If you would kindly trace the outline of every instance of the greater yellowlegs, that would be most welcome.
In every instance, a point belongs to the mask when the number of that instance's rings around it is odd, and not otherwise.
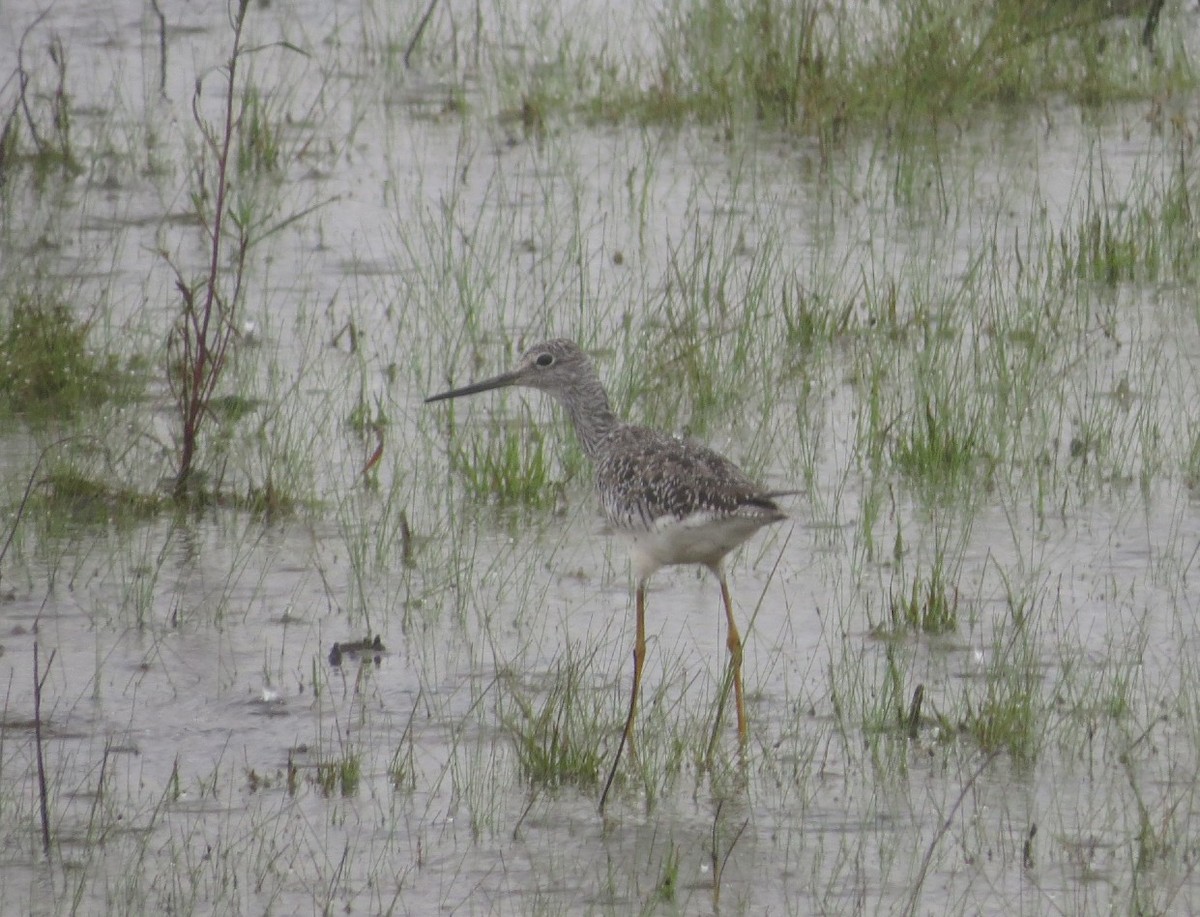
[[[728,627],[727,639],[740,740],[746,742],[747,728],[741,669],[743,652],[723,563],[725,557],[760,528],[787,518],[774,499],[792,491],[769,492],[757,486],[735,465],[708,447],[623,422],[612,411],[607,394],[589,358],[574,342],[558,338],[528,348],[515,369],[477,383],[428,397],[427,403],[516,385],[540,390],[556,398],[568,413],[586,455],[594,464],[595,484],[602,510],[613,530],[629,539],[636,590],[636,630],[633,679],[627,719],[615,759],[599,805],[603,808],[625,744],[632,742],[645,653],[645,610],[647,582],[655,570],[667,565],[700,564],[711,570],[718,579]]]

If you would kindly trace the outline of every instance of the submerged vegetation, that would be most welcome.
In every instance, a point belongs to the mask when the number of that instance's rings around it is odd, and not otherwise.
[[[364,4],[287,10],[240,0],[227,11],[122,8],[117,21],[141,23],[136,53],[75,11],[10,9],[13,72],[0,88],[0,486],[6,511],[0,543],[0,844],[5,906],[35,912],[454,911],[812,913],[1012,911],[1170,913],[1200,900],[1193,845],[1200,708],[1193,591],[1200,440],[1195,11],[1179,2],[668,0],[613,24],[610,7]],[[590,349],[621,417],[710,443],[787,498],[792,519],[729,558],[743,633],[750,742],[740,747],[727,720],[724,617],[703,569],[656,576],[637,744],[621,762],[604,822],[594,808],[625,717],[633,629],[624,549],[597,534],[587,464],[557,406],[515,393],[432,413],[420,401],[450,379],[479,378],[546,335],[572,336]],[[374,634],[371,653],[342,652],[346,634]]]

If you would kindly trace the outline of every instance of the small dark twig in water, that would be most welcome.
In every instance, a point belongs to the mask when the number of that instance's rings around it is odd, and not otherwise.
[[[412,559],[413,547],[413,538],[406,512],[401,509],[400,518],[400,526],[402,557],[402,561],[406,564],[410,563]]]
[[[525,820],[538,798],[538,790],[535,788],[531,790],[529,800],[525,808],[522,812],[515,825],[512,834],[512,839],[515,841],[520,839],[520,830]]]
[[[44,853],[49,858],[51,847],[48,802],[48,794],[43,747],[41,705],[42,690],[55,656],[56,651],[51,652],[44,675],[40,670],[39,655],[39,641],[35,640],[33,648],[34,676],[34,724],[40,812]]]
[[[17,55],[17,74],[19,86],[18,102],[25,116],[26,123],[33,141],[39,152],[44,151],[46,145],[37,129],[36,122],[30,109],[27,96],[27,91],[29,83],[29,75],[24,65],[24,48],[26,40],[32,32],[50,12],[48,8],[33,20],[23,33],[18,44]]]
[[[406,69],[409,69],[411,64],[411,58],[420,40],[437,5],[438,0],[430,0],[429,4],[418,24],[416,29],[405,51],[403,60]]]
[[[920,715],[923,698],[924,687],[923,684],[918,684],[914,691],[907,718],[907,727],[909,737],[913,739],[917,738],[920,722]]]
[[[614,760],[599,802],[599,813],[603,815],[608,795],[616,775],[629,732],[626,728],[622,733]],[[635,668],[635,680],[631,698],[629,719],[632,719],[632,712],[635,707],[637,696],[640,686],[636,680],[637,671]]]
[[[376,446],[373,452],[364,465],[359,476],[366,478],[382,457],[384,449],[384,434],[382,425],[378,423],[372,423],[370,427],[376,435]]]
[[[112,739],[108,738],[106,742],[101,761],[96,793],[93,799],[89,820],[88,836],[92,837],[92,831],[97,822],[99,808],[104,802],[107,767],[112,751]]]
[[[20,109],[20,101],[16,100],[8,114],[0,131],[0,188],[6,184],[8,172],[8,153],[10,149],[13,127]]]
[[[1154,46],[1155,36],[1160,16],[1165,0],[1152,0],[1147,15],[1141,38],[1143,44],[1146,49],[1152,52],[1154,51]]]
[[[722,876],[732,853],[748,825],[748,818],[743,821],[722,857],[718,859],[719,838],[718,829],[720,822],[720,814],[724,804],[724,799],[718,805],[713,819],[711,854],[711,864],[713,872],[713,903],[715,912],[719,912],[719,902]]]
[[[160,58],[159,63],[159,88],[160,96],[166,97],[167,61],[166,20],[159,4],[159,0],[150,0],[150,5],[158,21],[158,33]]]
[[[333,347],[338,347],[342,336],[346,335],[348,343],[349,353],[353,354],[357,353],[358,347],[358,330],[353,320],[348,320],[337,332],[331,340],[330,345]]]

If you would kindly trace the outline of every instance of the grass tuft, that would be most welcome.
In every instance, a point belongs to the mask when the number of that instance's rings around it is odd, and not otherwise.
[[[544,432],[537,424],[502,429],[497,437],[472,434],[466,441],[456,440],[451,450],[450,465],[463,481],[469,495],[474,499],[505,507],[522,506],[532,508],[544,508],[553,506],[561,490],[561,483],[554,478],[552,460],[546,449]]]
[[[606,723],[596,691],[583,681],[587,668],[568,653],[563,661],[556,665],[549,690],[538,705],[514,691],[512,696],[517,708],[517,716],[507,718],[506,724],[515,744],[521,777],[532,786],[556,788],[568,785],[586,789],[598,786],[602,764],[600,737],[606,734]]]
[[[983,6],[964,0],[910,0],[870,7],[805,0],[675,0],[659,15],[659,43],[643,68],[591,67],[603,76],[553,100],[559,109],[579,105],[596,117],[672,124],[688,119],[725,124],[725,137],[748,120],[801,131],[820,137],[824,159],[852,126],[889,126],[901,136],[992,105],[1020,106],[1060,94],[1091,108],[1128,98],[1157,98],[1164,85],[1190,85],[1194,80],[1187,57],[1171,43],[1154,41],[1158,23],[1115,18],[1116,5],[1102,2],[1048,3],[1041,0],[1003,0]]]
[[[94,479],[73,468],[61,466],[51,469],[41,481],[37,493],[37,500],[47,511],[83,524],[102,524],[117,520],[132,521],[151,517],[162,511],[168,503],[163,498],[138,492],[115,484]]]
[[[944,569],[940,563],[935,565],[928,579],[923,581],[919,575],[914,578],[910,589],[892,593],[889,602],[891,628],[895,631],[913,631],[933,635],[945,634],[955,631],[958,625],[958,590],[956,585],[948,582]]]
[[[324,796],[329,797],[337,792],[344,797],[351,797],[357,794],[361,779],[361,756],[355,752],[346,752],[343,757],[315,765],[317,766],[313,780]]]
[[[966,713],[962,720],[962,731],[974,738],[983,752],[1006,751],[1017,765],[1030,765],[1036,760],[1041,742],[1039,727],[1042,715],[1039,702],[1042,673],[1035,650],[1024,637],[1026,628],[1016,628],[1010,641],[998,641],[984,677],[983,699],[975,703],[969,695],[965,698]]]
[[[78,319],[66,303],[46,296],[20,294],[0,316],[0,402],[5,410],[34,419],[70,417],[107,399],[130,393],[130,376],[122,370],[116,355],[97,352],[89,343],[89,324]]]
[[[976,467],[983,455],[976,422],[966,416],[962,407],[949,401],[942,405],[935,404],[933,400],[926,400],[924,408],[911,422],[907,430],[902,431],[894,451],[894,460],[900,471],[911,478],[939,484],[949,484],[968,476]]]
[[[236,137],[236,163],[239,174],[246,176],[280,173],[281,168],[281,152],[280,125],[278,119],[274,117],[269,105],[257,88],[249,83],[242,92],[239,126]]]

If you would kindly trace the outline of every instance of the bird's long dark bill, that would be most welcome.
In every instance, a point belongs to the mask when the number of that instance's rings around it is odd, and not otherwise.
[[[515,382],[518,375],[514,372],[507,372],[492,378],[485,380],[460,388],[433,395],[426,398],[425,403],[440,401],[478,393],[511,385]]]

